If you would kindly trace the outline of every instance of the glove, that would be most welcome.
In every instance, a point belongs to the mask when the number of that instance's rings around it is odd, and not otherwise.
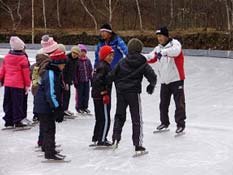
[[[30,91],[30,87],[25,87],[25,95],[27,95]]]
[[[146,90],[148,94],[152,94],[154,91],[155,86],[154,86],[150,84],[149,84],[146,89]]]
[[[65,84],[65,90],[68,91],[69,91],[69,84]]]
[[[62,108],[60,107],[56,108],[54,111],[55,121],[59,123],[63,121],[64,117],[64,112]]]
[[[110,99],[109,95],[104,95],[103,98],[103,103],[105,104],[109,104],[110,103]]]
[[[160,52],[158,53],[157,54],[157,59],[159,59],[160,60],[162,56],[161,52]]]

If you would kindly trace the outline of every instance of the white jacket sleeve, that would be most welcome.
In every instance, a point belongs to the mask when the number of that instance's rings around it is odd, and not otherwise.
[[[155,57],[155,52],[157,55],[158,51],[158,46],[154,48],[151,52],[147,54],[143,54],[143,56],[144,56],[148,59],[150,60],[151,59]]]
[[[177,57],[181,52],[181,45],[179,41],[174,39],[170,42],[172,42],[170,47],[164,48],[161,52],[162,55],[172,57]]]

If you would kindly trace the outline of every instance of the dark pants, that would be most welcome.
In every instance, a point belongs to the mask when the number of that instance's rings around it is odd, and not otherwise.
[[[51,156],[55,154],[55,135],[56,131],[55,118],[52,114],[52,113],[48,114],[38,114],[40,121],[40,127],[43,133],[43,139],[42,148],[43,148],[45,152],[45,156]]]
[[[172,94],[175,102],[176,109],[175,112],[175,120],[177,124],[177,126],[185,127],[186,112],[185,111],[185,104],[184,85],[184,81],[176,81],[178,82],[174,82],[167,85],[165,84],[161,84],[160,99],[160,117],[161,123],[167,125],[167,126],[170,124],[169,119],[168,113],[169,111],[169,107]]]
[[[5,115],[3,118],[7,124],[14,124],[21,121],[21,120],[25,118],[25,107],[24,103],[25,97],[25,90],[20,88],[5,87],[4,97],[3,108]]]
[[[102,98],[101,100],[94,100],[95,117],[96,123],[95,121],[94,132],[92,139],[92,141],[97,142],[95,141],[102,142],[107,141],[107,137],[110,126],[110,104],[103,104]]]
[[[76,93],[78,97],[76,101],[76,105],[77,103],[76,107],[77,111],[79,109],[83,110],[88,108],[89,95],[90,87],[89,82],[82,82],[84,83],[79,83],[78,88],[76,90],[77,92]]]
[[[140,94],[134,93],[121,94],[117,93],[117,104],[115,118],[113,130],[113,140],[117,140],[120,141],[121,139],[121,137],[122,129],[126,120],[126,110],[127,106],[129,106],[131,115],[132,125],[133,133],[132,137],[133,143],[135,146],[142,146],[143,133],[142,128],[143,123],[142,120],[141,101]]]
[[[70,84],[68,90],[64,90],[63,93],[63,107],[64,111],[68,110],[69,108],[70,94],[71,94],[70,89],[71,85],[70,87]]]
[[[23,109],[24,111],[24,118],[27,118],[27,104],[28,98],[28,94],[26,95],[24,95]]]
[[[39,120],[39,131],[38,142],[38,146],[42,146],[42,148],[44,151],[43,144],[44,139],[43,134],[43,128],[40,121],[39,115],[37,113],[37,116]]]

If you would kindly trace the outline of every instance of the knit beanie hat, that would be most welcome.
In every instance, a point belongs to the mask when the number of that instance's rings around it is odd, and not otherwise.
[[[160,34],[165,36],[168,37],[169,37],[169,32],[167,28],[168,27],[161,27],[160,29],[156,30],[156,35]]]
[[[78,48],[79,47],[81,51],[83,51],[87,53],[87,47],[83,44],[78,44]]]
[[[136,38],[131,38],[133,39],[130,39],[127,45],[129,54],[140,53],[142,52],[143,47],[143,43],[141,42],[142,41]]]
[[[58,45],[57,42],[54,41],[53,37],[49,37],[49,35],[44,35],[43,37],[42,35],[41,46],[42,44],[43,53],[51,53],[56,50],[58,49]]]
[[[65,64],[67,60],[67,57],[64,52],[60,50],[58,50],[54,51],[51,55],[50,53],[50,56],[49,56],[51,60],[50,61],[51,63],[56,64]]]
[[[58,50],[60,50],[64,52],[65,53],[66,53],[66,49],[65,45],[61,44],[58,44]]]
[[[99,52],[99,56],[101,60],[105,60],[108,55],[115,52],[113,51],[115,50],[111,49],[113,48],[107,45],[106,45],[102,47],[101,48]]]
[[[81,54],[81,51],[79,46],[74,46],[71,48],[71,52],[73,52],[79,55]]]
[[[105,31],[111,33],[113,33],[111,25],[107,23],[106,23],[102,25],[100,29],[100,32]]]
[[[16,50],[23,50],[25,48],[25,44],[20,38],[16,36],[12,36],[10,39],[10,43],[11,49]]]

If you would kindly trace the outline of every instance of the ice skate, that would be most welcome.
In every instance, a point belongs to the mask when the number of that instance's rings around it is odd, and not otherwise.
[[[149,152],[145,150],[147,149],[142,146],[135,146],[135,155],[134,153],[133,157],[138,157],[149,153]]]

